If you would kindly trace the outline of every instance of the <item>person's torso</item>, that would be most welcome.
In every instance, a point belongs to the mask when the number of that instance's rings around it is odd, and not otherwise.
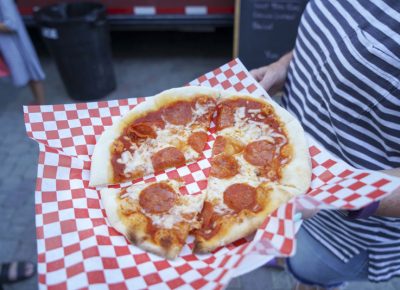
[[[354,167],[376,170],[400,167],[400,1],[337,1],[317,0],[308,4],[301,20],[293,60],[290,66],[283,101],[284,106],[299,118],[305,130],[330,151]],[[383,281],[400,274],[400,255],[396,255],[392,250],[400,248],[400,218],[371,217],[363,220],[348,220],[343,212],[324,211],[304,223],[305,229],[336,255],[345,261],[357,253],[359,248],[366,248],[369,252],[369,279],[373,281]],[[383,265],[382,258],[386,261]]]
[[[290,67],[284,102],[285,106],[299,117],[306,131],[312,135],[331,151],[355,167],[373,169],[400,168],[400,1],[333,1],[320,1],[310,2],[302,18],[297,39],[293,62]]]

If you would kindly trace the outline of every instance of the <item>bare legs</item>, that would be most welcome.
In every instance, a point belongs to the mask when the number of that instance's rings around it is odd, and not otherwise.
[[[44,94],[44,90],[43,85],[41,81],[30,81],[29,84],[30,87],[33,95],[34,97],[34,104],[40,105],[44,104],[45,98]]]

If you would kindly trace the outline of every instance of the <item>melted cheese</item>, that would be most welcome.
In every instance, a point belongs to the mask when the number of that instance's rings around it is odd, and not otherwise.
[[[265,139],[269,139],[273,141],[272,136],[270,137],[272,130],[269,125],[259,122],[252,121],[245,117],[245,107],[240,107],[236,109],[234,117],[235,126],[226,128],[220,131],[219,135],[232,137],[240,141],[245,144],[247,144],[253,141],[258,140],[261,138]]]
[[[190,135],[195,132],[205,132],[207,131],[198,129],[194,131],[189,126],[175,125],[167,123],[164,129],[158,128],[156,131],[157,136],[155,139],[147,138],[140,146],[136,146],[136,150],[132,153],[128,151],[123,152],[117,162],[121,164],[125,164],[124,174],[128,177],[130,173],[138,170],[143,171],[145,175],[152,173],[154,170],[152,165],[151,158],[155,153],[165,148],[173,146],[181,150],[184,155],[187,162],[194,161],[199,157],[199,153],[194,150],[187,142]]]
[[[161,228],[170,229],[174,227],[174,225],[182,221],[185,221],[190,223],[195,221],[197,213],[198,213],[202,210],[204,199],[204,195],[202,194],[191,196],[180,196],[180,202],[183,204],[178,205],[174,205],[167,213],[159,214],[155,214],[145,213],[153,222],[153,224]],[[192,214],[192,218],[189,220],[183,217],[187,214]]]
[[[265,177],[257,176],[257,167],[250,164],[244,159],[242,153],[234,155],[234,157],[239,163],[239,173],[233,177],[228,179],[221,179],[214,177],[210,177],[208,181],[207,193],[207,200],[213,203],[215,212],[219,214],[228,214],[234,212],[223,202],[223,192],[231,185],[237,183],[245,183],[256,188],[262,183],[269,180]],[[246,118],[246,107],[239,107],[235,109],[234,120],[234,126],[226,128],[218,132],[218,135],[229,137],[231,137],[247,145],[248,144],[255,141],[267,140],[268,142],[275,143],[275,138],[279,137],[286,141],[286,136],[282,134],[275,132],[269,125],[262,122],[253,121]],[[261,109],[248,109],[248,113],[254,117],[258,116],[261,120],[260,116],[265,118],[261,113]],[[279,154],[280,147],[278,147],[278,152]]]
[[[134,144],[130,148],[133,153],[127,151],[123,152],[117,162],[125,165],[124,173],[126,177],[129,177],[131,172],[143,172],[146,176],[154,171],[151,160],[151,157],[157,152],[165,148],[173,146],[181,150],[187,162],[197,160],[200,154],[193,149],[188,143],[188,139],[193,132],[206,132],[205,128],[196,123],[197,119],[207,113],[215,104],[211,102],[203,104],[197,102],[194,109],[192,112],[192,119],[187,125],[174,125],[169,123],[164,120],[166,125],[164,129],[158,128],[156,131],[157,136],[155,139],[147,138],[139,147]]]
[[[178,198],[176,203],[168,212],[160,214],[153,214],[146,211],[139,206],[139,197],[142,190],[154,183],[140,184],[136,184],[128,187],[125,194],[120,197],[123,198],[129,198],[135,203],[142,213],[151,219],[154,225],[161,228],[170,229],[174,227],[174,225],[182,221],[186,221],[190,223],[195,221],[197,213],[199,213],[202,209],[205,197],[205,194],[189,195],[181,195],[179,189],[183,184],[175,180],[167,180],[166,183],[172,187],[177,194]],[[192,215],[192,219],[188,220],[182,216],[187,214]]]
[[[126,198],[128,197],[136,201],[137,200],[139,199],[139,195],[142,190],[147,187],[152,183],[148,184],[142,183],[144,184],[137,184],[129,186],[126,190],[125,194],[122,195],[121,198]]]
[[[194,111],[192,109],[193,117],[192,122],[196,121],[197,119],[198,118],[204,115],[208,112],[209,112],[210,108],[215,107],[215,105],[213,102],[209,102],[204,104],[199,104],[201,103],[196,102]]]
[[[143,143],[138,146],[133,143],[130,148],[133,153],[127,151],[123,152],[117,162],[125,165],[124,173],[126,177],[130,177],[130,173],[135,172],[143,172],[144,176],[154,172],[151,160],[151,157],[157,152],[168,147],[175,147],[182,152],[187,162],[191,162],[197,159],[200,154],[193,149],[188,143],[188,139],[191,134],[195,132],[206,132],[205,128],[197,123],[196,124],[197,119],[207,113],[215,104],[211,102],[203,104],[196,102],[195,107],[192,111],[192,119],[187,125],[173,125],[166,121],[164,129],[159,128],[155,131],[157,135],[155,139],[148,138]]]
[[[238,161],[239,167],[239,172],[234,177],[225,179],[221,179],[214,177],[209,177],[208,182],[208,186],[206,192],[207,196],[207,200],[214,204],[214,211],[220,214],[225,214],[234,212],[230,208],[225,205],[223,198],[223,193],[230,185],[238,183],[245,183],[256,188],[260,183],[261,178],[256,175],[256,170],[254,166],[245,161],[242,155],[238,154],[233,157]],[[262,178],[263,182],[267,179]]]
[[[282,134],[275,132],[269,125],[262,122],[253,121],[245,117],[245,107],[240,107],[235,110],[234,119],[235,125],[224,129],[219,132],[219,135],[223,136],[232,137],[241,142],[245,144],[248,144],[254,141],[267,140],[268,142],[275,143],[275,138],[279,137],[286,141],[286,136]],[[260,115],[260,109],[250,109],[247,111],[251,114],[256,114]]]

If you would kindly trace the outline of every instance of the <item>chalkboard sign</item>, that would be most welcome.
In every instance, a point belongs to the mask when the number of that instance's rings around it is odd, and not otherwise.
[[[250,69],[266,65],[275,61],[294,47],[299,22],[303,11],[308,1],[306,0],[236,0],[235,30],[234,45],[234,56],[239,57],[246,67]]]

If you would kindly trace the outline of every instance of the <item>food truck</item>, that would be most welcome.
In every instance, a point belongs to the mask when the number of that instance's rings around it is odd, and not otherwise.
[[[196,28],[233,26],[234,0],[103,0],[101,1],[90,1],[102,3],[106,6],[108,19],[113,28],[122,27],[133,29],[145,27],[162,28],[169,28],[173,27],[180,28]],[[28,25],[34,23],[33,18],[34,11],[48,5],[60,3],[73,2],[79,2],[76,0],[17,0],[18,7],[25,21]]]

